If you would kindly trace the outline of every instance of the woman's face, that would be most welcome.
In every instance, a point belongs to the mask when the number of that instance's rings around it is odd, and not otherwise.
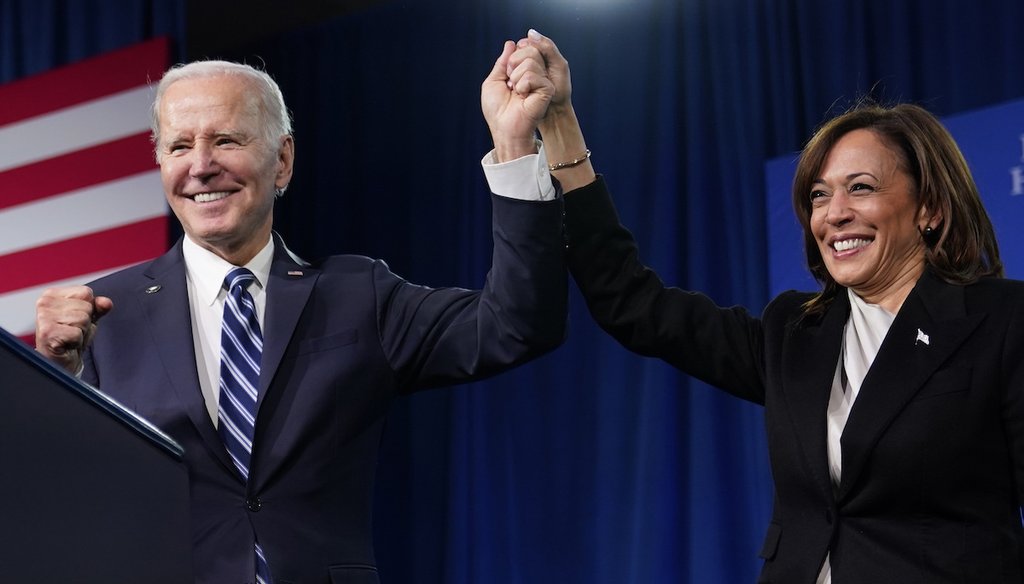
[[[871,130],[859,129],[845,134],[831,149],[818,176],[812,185],[810,227],[828,272],[839,285],[850,288],[868,302],[879,304],[895,312],[924,270],[925,246],[920,232],[927,224],[926,212],[917,208],[916,185],[904,169],[902,156]]]

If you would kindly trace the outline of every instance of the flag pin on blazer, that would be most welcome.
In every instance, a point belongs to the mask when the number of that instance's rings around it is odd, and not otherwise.
[[[930,345],[929,335],[925,334],[921,329],[918,329],[915,344],[920,344],[922,343],[926,345]]]
[[[286,273],[290,276],[302,276],[304,272],[297,270],[291,270]]]

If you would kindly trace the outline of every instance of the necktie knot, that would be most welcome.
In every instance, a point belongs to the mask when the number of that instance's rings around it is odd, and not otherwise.
[[[239,286],[244,290],[253,282],[256,281],[254,274],[249,270],[243,267],[235,267],[229,271],[225,279],[225,286],[229,291]]]

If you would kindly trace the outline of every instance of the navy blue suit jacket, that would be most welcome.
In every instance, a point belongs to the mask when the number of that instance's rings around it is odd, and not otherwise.
[[[184,446],[191,488],[195,581],[212,584],[253,582],[253,541],[256,536],[267,554],[276,584],[378,583],[372,544],[371,495],[382,425],[392,397],[415,390],[483,378],[524,362],[561,344],[565,330],[567,290],[561,222],[561,202],[525,202],[494,196],[494,261],[483,290],[435,289],[410,284],[389,271],[385,263],[360,256],[334,256],[310,265],[295,260],[279,239],[266,288],[265,341],[249,483],[245,485],[227,455],[206,408],[198,380],[181,242],[160,258],[92,282],[95,293],[113,298],[114,310],[104,318],[85,358],[84,379],[145,417]]]

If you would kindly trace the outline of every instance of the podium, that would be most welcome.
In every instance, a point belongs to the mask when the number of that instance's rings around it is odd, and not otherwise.
[[[13,583],[140,584],[192,584],[188,478],[181,447],[154,426],[90,386],[64,373],[8,332],[0,328],[0,580]]]

